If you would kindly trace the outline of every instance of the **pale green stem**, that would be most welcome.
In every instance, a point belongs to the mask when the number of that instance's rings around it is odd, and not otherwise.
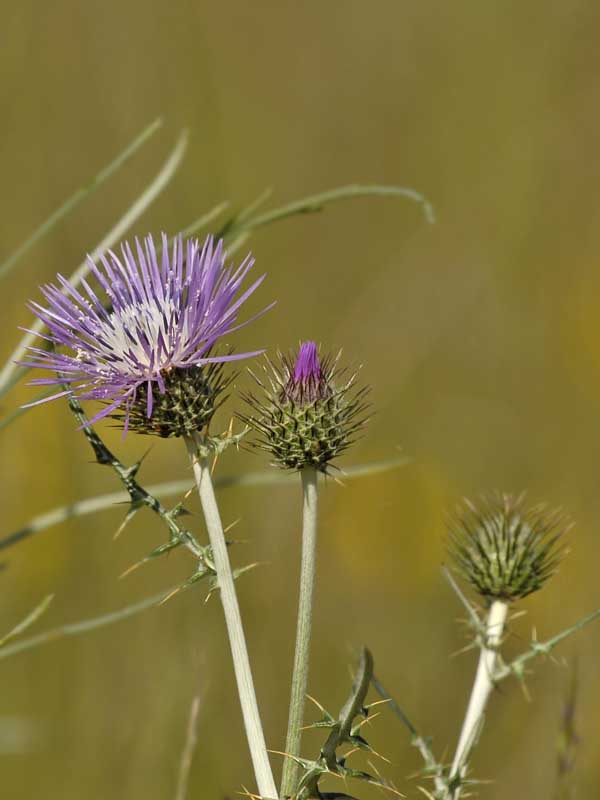
[[[502,639],[508,608],[507,603],[497,600],[491,604],[486,623],[486,632],[485,641],[482,645],[478,667],[455,755],[450,773],[450,779],[463,776],[472,749],[481,726],[488,700],[495,683],[495,671],[498,658],[498,648]],[[460,785],[449,795],[454,800],[458,800],[461,790]]]
[[[297,764],[293,757],[299,757],[305,700],[307,691],[309,668],[309,657],[315,572],[315,565],[317,530],[317,470],[313,467],[306,467],[301,470],[303,497],[303,518],[301,566],[299,600],[294,665],[285,752],[287,757],[284,762],[280,795],[283,799],[292,795],[296,789],[297,773]]]
[[[262,798],[277,798],[277,792],[269,760],[257,703],[249,659],[227,546],[214,491],[208,459],[202,452],[204,443],[199,435],[185,439],[192,465],[210,542],[232,655],[235,674],[248,742],[258,789]]]

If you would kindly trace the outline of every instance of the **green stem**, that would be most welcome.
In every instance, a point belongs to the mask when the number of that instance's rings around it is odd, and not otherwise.
[[[192,465],[211,546],[230,644],[241,707],[258,789],[262,798],[277,798],[277,792],[270,765],[259,712],[237,596],[224,533],[214,491],[208,459],[204,453],[205,443],[199,435],[185,439]]]
[[[284,763],[280,794],[283,799],[293,794],[296,788],[297,774],[297,764],[293,758],[300,755],[301,732],[309,669],[309,656],[315,571],[315,564],[317,529],[317,470],[313,467],[306,467],[301,471],[303,495],[303,519],[300,588],[295,653],[291,694],[285,752],[287,756]]]

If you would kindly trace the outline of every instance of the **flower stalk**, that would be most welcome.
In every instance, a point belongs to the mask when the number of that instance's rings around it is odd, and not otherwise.
[[[332,461],[348,449],[367,421],[364,415],[367,407],[364,401],[368,388],[355,386],[356,373],[349,376],[338,365],[339,357],[321,357],[317,343],[309,340],[301,343],[298,350],[286,355],[279,352],[276,364],[268,360],[263,377],[253,375],[260,389],[259,397],[249,394],[245,398],[251,409],[249,415],[239,415],[244,423],[258,433],[259,439],[253,444],[271,454],[273,466],[299,472],[302,478],[303,500],[302,550],[297,629],[286,744],[280,796],[285,799],[296,795],[298,763],[309,670],[309,655],[314,592],[317,525],[317,481],[319,472],[327,474]]]
[[[247,738],[259,793],[262,798],[277,798],[277,792],[269,760],[256,697],[248,653],[234,581],[221,519],[213,487],[210,468],[203,438],[198,434],[185,437],[186,447],[191,461],[211,546],[232,654],[234,668]]]
[[[317,518],[318,492],[317,487],[317,471],[315,467],[305,466],[300,472],[302,481],[303,505],[302,548],[299,599],[295,651],[292,683],[285,751],[287,756],[284,763],[280,793],[281,798],[292,796],[296,788],[298,766],[295,760],[300,754],[301,734],[304,715],[304,708],[308,682],[314,587],[316,566]]]
[[[481,725],[489,697],[495,684],[495,671],[498,658],[498,648],[502,639],[509,605],[503,600],[495,600],[490,607],[486,623],[485,639],[481,646],[481,651],[475,679],[453,762],[450,773],[450,785],[453,786],[453,779],[456,779],[456,788],[450,790],[450,800],[458,800],[461,791],[460,780],[463,776],[468,759]]]

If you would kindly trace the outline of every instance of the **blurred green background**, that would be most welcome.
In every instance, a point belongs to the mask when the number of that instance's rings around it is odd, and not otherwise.
[[[7,358],[30,317],[23,304],[58,271],[69,274],[153,177],[183,126],[190,129],[189,154],[174,180],[133,231],[175,232],[222,199],[241,207],[271,186],[274,204],[352,181],[413,185],[435,203],[439,223],[428,227],[417,206],[403,200],[354,200],[256,232],[249,245],[268,276],[260,300],[278,299],[275,310],[236,338],[240,347],[286,347],[307,336],[344,349],[348,360],[363,363],[376,412],[367,436],[342,463],[389,457],[399,444],[414,461],[402,470],[324,488],[311,693],[335,711],[344,700],[356,647],[367,642],[375,654],[378,674],[442,754],[455,744],[474,669],[474,652],[451,658],[465,643],[460,608],[441,576],[444,510],[459,497],[492,488],[521,491],[564,507],[577,521],[570,558],[544,591],[524,604],[528,616],[515,622],[511,648],[523,646],[533,624],[544,637],[599,605],[600,295],[600,104],[600,6],[590,0],[507,2],[345,2],[265,3],[31,2],[3,3],[0,61],[2,207],[0,256],[9,254],[63,199],[104,165],[158,114],[166,119],[162,132],[4,280],[1,355]],[[219,604],[198,587],[135,619],[1,661],[0,770],[3,798],[154,800],[173,798],[191,698],[203,686],[199,744],[191,775],[190,798],[227,798],[252,781]],[[119,508],[46,531],[5,553],[0,624],[6,631],[49,591],[57,597],[38,629],[118,608],[188,577],[191,561],[180,551],[119,581],[120,572],[165,539],[165,529],[150,512],[141,512],[116,543],[111,539],[124,513]],[[283,747],[295,615],[300,499],[296,480],[287,487],[222,491],[224,521],[240,520],[235,560],[266,562],[238,585],[270,747]],[[114,475],[95,464],[64,403],[38,408],[1,433],[2,535],[55,505],[118,488]],[[553,797],[558,730],[570,673],[562,664],[540,664],[529,683],[531,703],[513,682],[495,696],[474,765],[486,799]],[[563,646],[559,654],[578,666],[580,747],[572,784],[580,797],[597,796],[600,777],[598,750],[600,627],[592,627]],[[385,711],[369,734],[374,746],[393,761],[384,771],[411,797],[419,796],[413,773],[422,766],[402,726]],[[157,441],[140,474],[145,482],[190,477],[182,444]],[[145,453],[149,441],[104,428],[108,441],[128,463]],[[218,466],[223,474],[261,468],[266,462],[257,456],[228,454]],[[34,390],[22,386],[1,401],[4,414],[31,397]],[[305,739],[306,755],[316,752],[320,739],[314,732]],[[348,791],[370,799],[377,791],[357,786]],[[8,741],[19,722],[24,741]],[[201,533],[198,514],[190,522]]]

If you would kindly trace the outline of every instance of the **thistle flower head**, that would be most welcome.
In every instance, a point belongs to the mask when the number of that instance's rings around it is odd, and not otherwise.
[[[238,322],[238,313],[243,303],[262,282],[264,275],[244,290],[243,283],[254,262],[249,255],[239,267],[225,266],[223,243],[209,236],[201,247],[196,239],[184,240],[178,235],[170,248],[166,236],[162,235],[162,252],[158,252],[152,237],[122,245],[120,256],[111,251],[100,257],[98,266],[89,258],[89,267],[100,288],[96,291],[82,278],[80,290],[59,274],[56,283],[41,287],[48,307],[32,302],[28,307],[45,323],[48,333],[41,336],[50,344],[50,348],[30,347],[31,357],[21,365],[51,370],[55,375],[30,382],[39,385],[66,385],[66,389],[43,401],[73,393],[81,399],[101,401],[104,406],[90,422],[112,415],[127,428],[163,436],[182,435],[205,426],[214,412],[216,396],[224,387],[221,364],[261,353],[215,354],[215,344],[248,322]]]
[[[261,390],[259,396],[248,394],[244,398],[251,408],[251,413],[239,417],[259,434],[256,446],[270,453],[274,464],[282,468],[298,470],[310,466],[325,472],[333,459],[341,454],[351,445],[366,422],[365,413],[367,408],[364,399],[369,387],[356,388],[356,373],[348,375],[346,369],[339,369],[339,356],[320,358],[316,343],[308,341],[301,344],[297,353],[277,354],[276,363],[267,359],[263,375],[252,374]]]
[[[545,505],[526,506],[523,495],[516,497],[506,494],[483,495],[476,503],[466,500],[448,521],[449,553],[459,571],[478,593],[489,602],[497,599],[509,602],[523,597],[542,588],[547,579],[554,574],[564,552],[558,541],[570,526],[561,510],[551,511]]]

